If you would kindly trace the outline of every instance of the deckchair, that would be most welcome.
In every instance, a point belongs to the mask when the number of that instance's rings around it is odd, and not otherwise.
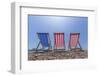
[[[37,33],[39,40],[39,42],[36,49],[37,52],[40,45],[41,43],[42,49],[40,50],[45,50],[46,52],[45,48],[49,48],[46,50],[50,50],[51,48],[51,43],[49,35],[49,33]]]
[[[65,44],[64,37],[64,33],[54,33],[54,50],[65,50]]]
[[[80,33],[70,33],[70,35],[69,46],[68,45],[69,50],[73,50],[77,48],[78,48],[78,44],[79,46],[79,48],[82,52],[82,48],[79,41],[80,35]]]

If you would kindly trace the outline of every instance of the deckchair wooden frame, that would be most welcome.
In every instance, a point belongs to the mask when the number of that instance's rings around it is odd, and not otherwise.
[[[79,45],[81,52],[82,50],[82,48],[79,40],[80,36],[80,33],[70,33],[70,38],[68,48],[68,50],[72,50],[71,51],[77,48],[78,44]],[[70,41],[71,43],[71,35],[78,35],[77,43],[75,47],[76,48],[71,48]]]
[[[50,38],[49,33],[44,33],[47,34],[49,41],[48,45],[49,43],[48,50],[50,50],[52,48],[51,43],[51,42]],[[36,52],[38,52],[38,48],[40,45],[41,44],[42,45],[42,49],[40,50],[44,50],[45,46],[40,42],[42,41],[39,41],[38,46],[37,44]],[[39,31],[37,34],[39,40],[40,40],[39,36]]]

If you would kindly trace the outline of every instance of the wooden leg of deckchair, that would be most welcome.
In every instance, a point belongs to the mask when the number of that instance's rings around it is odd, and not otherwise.
[[[70,46],[69,44],[68,49],[69,52],[71,50],[72,51]]]
[[[50,45],[49,50],[52,51],[52,47],[50,43]]]
[[[48,53],[51,49],[51,48],[49,45],[48,49]]]
[[[37,48],[36,47],[36,52],[38,52],[38,50],[37,50],[40,44],[40,43],[39,41]]]
[[[48,53],[50,50],[50,43],[48,47]]]
[[[85,52],[82,50],[81,44],[80,46],[80,42],[77,43],[79,43],[80,51],[81,51]]]

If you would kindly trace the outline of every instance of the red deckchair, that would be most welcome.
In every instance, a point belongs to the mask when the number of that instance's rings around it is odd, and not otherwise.
[[[65,44],[64,37],[64,33],[54,33],[54,49],[57,50],[65,50]]]
[[[79,44],[80,50],[82,50],[79,40],[80,34],[81,33],[70,33],[70,34],[69,47],[67,47],[71,50],[76,49]]]

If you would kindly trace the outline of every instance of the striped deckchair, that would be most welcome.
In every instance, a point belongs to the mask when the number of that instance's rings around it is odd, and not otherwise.
[[[54,50],[65,50],[65,44],[64,37],[64,33],[54,33]]]
[[[42,50],[45,50],[45,48],[49,48],[46,50],[50,50],[51,48],[51,43],[49,35],[49,33],[37,33],[39,40],[40,40],[36,49],[37,52],[40,44],[42,45]]]
[[[82,51],[82,48],[79,41],[80,35],[80,33],[70,33],[70,35],[69,46],[68,45],[69,50],[73,50],[77,48],[79,44],[80,51],[81,49]]]

